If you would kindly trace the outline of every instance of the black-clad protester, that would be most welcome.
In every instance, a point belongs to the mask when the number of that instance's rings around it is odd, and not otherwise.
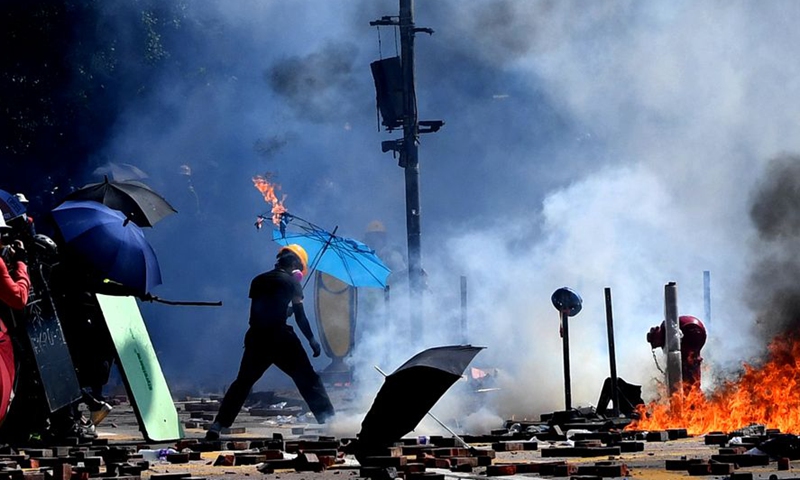
[[[206,439],[213,440],[218,439],[222,428],[230,427],[241,409],[251,389],[273,363],[293,379],[300,393],[319,423],[325,423],[335,412],[319,376],[314,370],[306,353],[292,327],[287,324],[287,309],[291,304],[296,323],[308,341],[315,358],[321,354],[321,347],[314,337],[303,307],[303,293],[300,281],[307,272],[308,255],[301,246],[294,244],[281,248],[274,269],[256,276],[251,283],[249,296],[251,300],[249,327],[244,340],[244,351],[237,377],[225,394],[214,422],[207,432]]]

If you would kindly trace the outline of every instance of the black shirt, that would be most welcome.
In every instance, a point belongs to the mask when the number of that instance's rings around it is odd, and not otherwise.
[[[285,325],[288,307],[294,298],[303,298],[302,286],[291,274],[280,269],[275,269],[256,276],[251,283],[249,296],[252,300],[251,304],[249,325],[259,327],[275,327]]]

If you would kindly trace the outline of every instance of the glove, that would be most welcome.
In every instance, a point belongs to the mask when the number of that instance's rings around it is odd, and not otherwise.
[[[309,342],[311,348],[313,352],[313,357],[315,358],[320,356],[321,352],[321,347],[317,340],[312,338]]]
[[[23,242],[20,240],[16,240],[12,243],[11,247],[12,261],[18,261],[25,262],[27,257],[26,251]]]

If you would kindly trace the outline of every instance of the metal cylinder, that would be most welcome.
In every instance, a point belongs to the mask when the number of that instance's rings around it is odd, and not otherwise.
[[[571,386],[569,345],[568,314],[565,310],[560,313],[561,319],[562,334],[564,375],[565,395],[565,410],[571,410]]]
[[[665,287],[665,349],[667,353],[667,359],[666,380],[669,394],[672,395],[682,391],[682,369],[680,345],[680,339],[681,335],[679,321],[677,302],[677,286],[675,282],[669,282]]]

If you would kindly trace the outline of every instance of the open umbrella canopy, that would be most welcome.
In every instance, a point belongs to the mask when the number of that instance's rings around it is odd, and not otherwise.
[[[462,375],[468,365],[482,348],[469,345],[455,345],[430,348],[415,355],[386,378],[363,422],[358,438],[358,443],[361,451],[373,450],[377,451],[398,441],[406,434],[413,430],[441,397]]]
[[[120,211],[129,219],[141,227],[151,227],[160,220],[176,211],[164,198],[143,183],[136,181],[109,181],[107,177],[104,181],[99,183],[89,184],[71,193],[64,198],[68,201],[83,200],[89,200],[101,203],[113,209]]]
[[[278,230],[273,230],[273,240],[280,245],[298,244],[305,249],[309,257],[309,268],[325,272],[354,287],[368,287],[385,288],[387,278],[391,272],[371,248],[365,244],[354,239],[337,236],[319,227],[297,217],[284,213],[283,217],[289,219],[298,231],[294,232],[287,231],[285,224]]]
[[[147,174],[136,166],[128,163],[118,163],[110,162],[97,168],[93,172],[93,174],[98,175],[110,176],[113,181],[123,181],[136,180],[148,178]]]
[[[157,258],[152,247],[146,239],[141,228],[128,220],[123,214],[104,205],[93,201],[66,201],[52,211],[52,215],[68,250],[90,265],[105,278],[132,289],[142,295],[150,292],[153,287],[161,284],[161,274]]]
[[[4,190],[0,190],[0,211],[2,211],[3,217],[6,221],[26,213],[26,208],[24,204],[20,202],[17,196]]]

